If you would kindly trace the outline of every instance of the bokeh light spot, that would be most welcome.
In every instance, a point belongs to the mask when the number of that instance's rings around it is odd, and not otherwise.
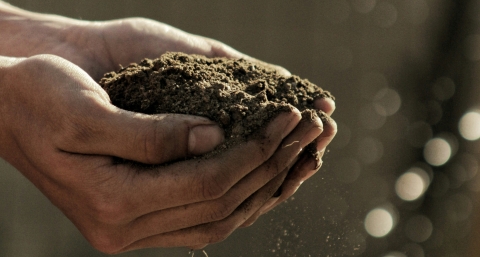
[[[384,257],[408,257],[405,254],[400,252],[394,251],[395,252],[390,252],[383,256]]]
[[[381,109],[372,104],[367,104],[360,109],[359,116],[358,116],[363,127],[368,129],[375,130],[380,128],[385,124],[386,120],[386,110],[383,110],[383,114]]]
[[[466,174],[466,179],[469,180],[473,179],[477,174],[478,173],[479,165],[477,158],[472,154],[464,153],[462,153],[462,154],[458,156],[458,160],[461,165],[465,168]]]
[[[347,157],[347,158],[340,159],[339,161],[335,162],[336,164],[336,168],[335,177],[340,181],[344,183],[351,183],[357,180],[357,179],[360,175],[361,171],[361,166],[360,164],[356,159]]]
[[[376,94],[381,90],[388,87],[388,81],[386,77],[381,73],[377,72],[371,72],[364,74],[361,78],[359,86],[361,90],[361,96],[366,99],[369,100],[373,100]]]
[[[414,243],[408,243],[410,244],[406,244],[403,248],[403,250],[402,252],[406,254],[409,257],[425,257],[425,252],[423,248],[423,247],[418,244]]]
[[[425,192],[429,185],[430,181],[428,174],[422,169],[415,167],[410,169],[399,177],[396,182],[395,187],[396,192],[398,196],[402,199],[406,201],[413,201],[417,199],[422,196]]]
[[[359,141],[359,143],[357,151],[357,155],[362,162],[368,164],[372,164],[378,161],[382,158],[384,151],[383,143],[377,139],[375,138],[369,137],[365,137]]]
[[[456,87],[454,82],[451,78],[447,77],[440,77],[434,84],[432,88],[433,93],[437,100],[443,101],[449,99],[454,95],[455,91],[455,87]]]
[[[480,113],[477,111],[470,111],[463,115],[459,122],[459,126],[458,124],[460,134],[464,139],[472,141],[480,138]]]
[[[399,95],[394,89],[388,88],[383,88],[375,95],[374,99],[374,103],[375,109],[380,115],[384,114],[388,116],[390,116],[394,114],[400,109],[401,103],[401,99]]]
[[[429,218],[425,216],[421,215],[418,215],[411,218],[406,222],[405,227],[405,232],[407,237],[414,242],[420,243],[425,241],[431,236],[433,229],[433,225]]]
[[[383,237],[387,235],[393,228],[394,222],[392,214],[388,211],[382,208],[377,208],[370,211],[367,215],[364,223],[367,233],[374,237]]]
[[[465,221],[469,218],[472,213],[473,209],[473,205],[472,201],[469,197],[464,194],[459,193],[451,196],[445,201],[445,204],[447,215],[450,219],[456,222],[460,222]]]
[[[377,4],[373,13],[376,24],[380,27],[384,28],[388,28],[394,25],[397,20],[398,14],[397,8],[392,4],[388,2],[381,2]]]
[[[426,143],[424,150],[424,157],[427,162],[431,165],[436,166],[440,166],[446,163],[450,158],[452,154],[452,149],[450,145],[445,139],[439,138],[433,138]]]
[[[404,1],[407,6],[407,12],[406,16],[408,20],[411,24],[418,25],[424,23],[427,19],[429,15],[430,9],[428,3],[424,0],[404,0]]]

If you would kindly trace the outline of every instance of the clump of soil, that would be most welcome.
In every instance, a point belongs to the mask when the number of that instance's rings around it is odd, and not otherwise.
[[[243,59],[209,58],[203,56],[169,52],[154,60],[144,59],[138,64],[132,64],[115,72],[108,73],[101,79],[100,84],[110,96],[113,105],[126,110],[147,114],[174,113],[203,116],[215,121],[224,129],[226,141],[219,149],[224,149],[241,141],[245,141],[256,131],[262,128],[274,117],[280,112],[290,110],[293,105],[301,111],[304,118],[312,119],[316,115],[326,118],[325,114],[314,110],[313,103],[316,98],[323,97],[334,98],[331,94],[310,82],[297,76],[284,76],[279,74],[274,70]]]

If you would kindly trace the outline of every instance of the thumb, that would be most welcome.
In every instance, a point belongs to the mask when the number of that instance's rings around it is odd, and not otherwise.
[[[223,130],[215,123],[203,117],[177,114],[167,114],[149,115],[122,110],[112,106],[112,110],[106,112],[92,119],[89,127],[93,130],[87,138],[83,138],[81,143],[77,142],[74,153],[95,154],[114,156],[147,164],[159,164],[185,158],[190,156],[203,154],[212,150],[224,140]]]

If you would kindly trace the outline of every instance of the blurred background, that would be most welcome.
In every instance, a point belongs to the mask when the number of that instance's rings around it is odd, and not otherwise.
[[[217,39],[256,58],[283,66],[293,73],[309,80],[332,92],[336,97],[337,109],[333,116],[338,123],[339,133],[324,158],[324,164],[320,171],[302,186],[292,199],[261,218],[252,227],[238,230],[225,241],[205,248],[209,256],[345,256],[414,257],[437,256],[459,257],[480,255],[479,191],[480,129],[480,1],[456,0],[325,0],[307,1],[249,0],[239,1],[227,0],[205,1],[185,0],[165,1],[143,0],[80,0],[76,1],[54,0],[9,0],[11,4],[33,11],[51,13],[87,20],[104,20],[136,16],[145,17],[164,22],[189,32]],[[71,223],[32,184],[5,162],[0,160],[0,256],[16,257],[45,256],[105,256],[91,247]],[[150,249],[126,253],[118,256],[190,256],[187,249]],[[200,251],[195,256],[204,256]]]

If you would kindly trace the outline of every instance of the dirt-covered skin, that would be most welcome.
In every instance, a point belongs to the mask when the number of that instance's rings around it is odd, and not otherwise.
[[[316,98],[327,97],[334,98],[331,94],[305,79],[301,79],[297,76],[287,76],[279,75],[276,71],[242,59],[210,58],[198,55],[189,55],[182,53],[169,52],[154,60],[144,59],[138,64],[132,64],[115,72],[108,73],[101,79],[100,84],[110,96],[112,103],[120,108],[131,111],[148,114],[174,113],[204,116],[218,123],[225,131],[226,142],[219,149],[224,149],[246,139],[255,131],[260,129],[280,112],[290,110],[293,105],[301,111],[303,118],[312,120],[316,114],[323,119],[329,119],[324,113],[313,108],[313,103]]]

